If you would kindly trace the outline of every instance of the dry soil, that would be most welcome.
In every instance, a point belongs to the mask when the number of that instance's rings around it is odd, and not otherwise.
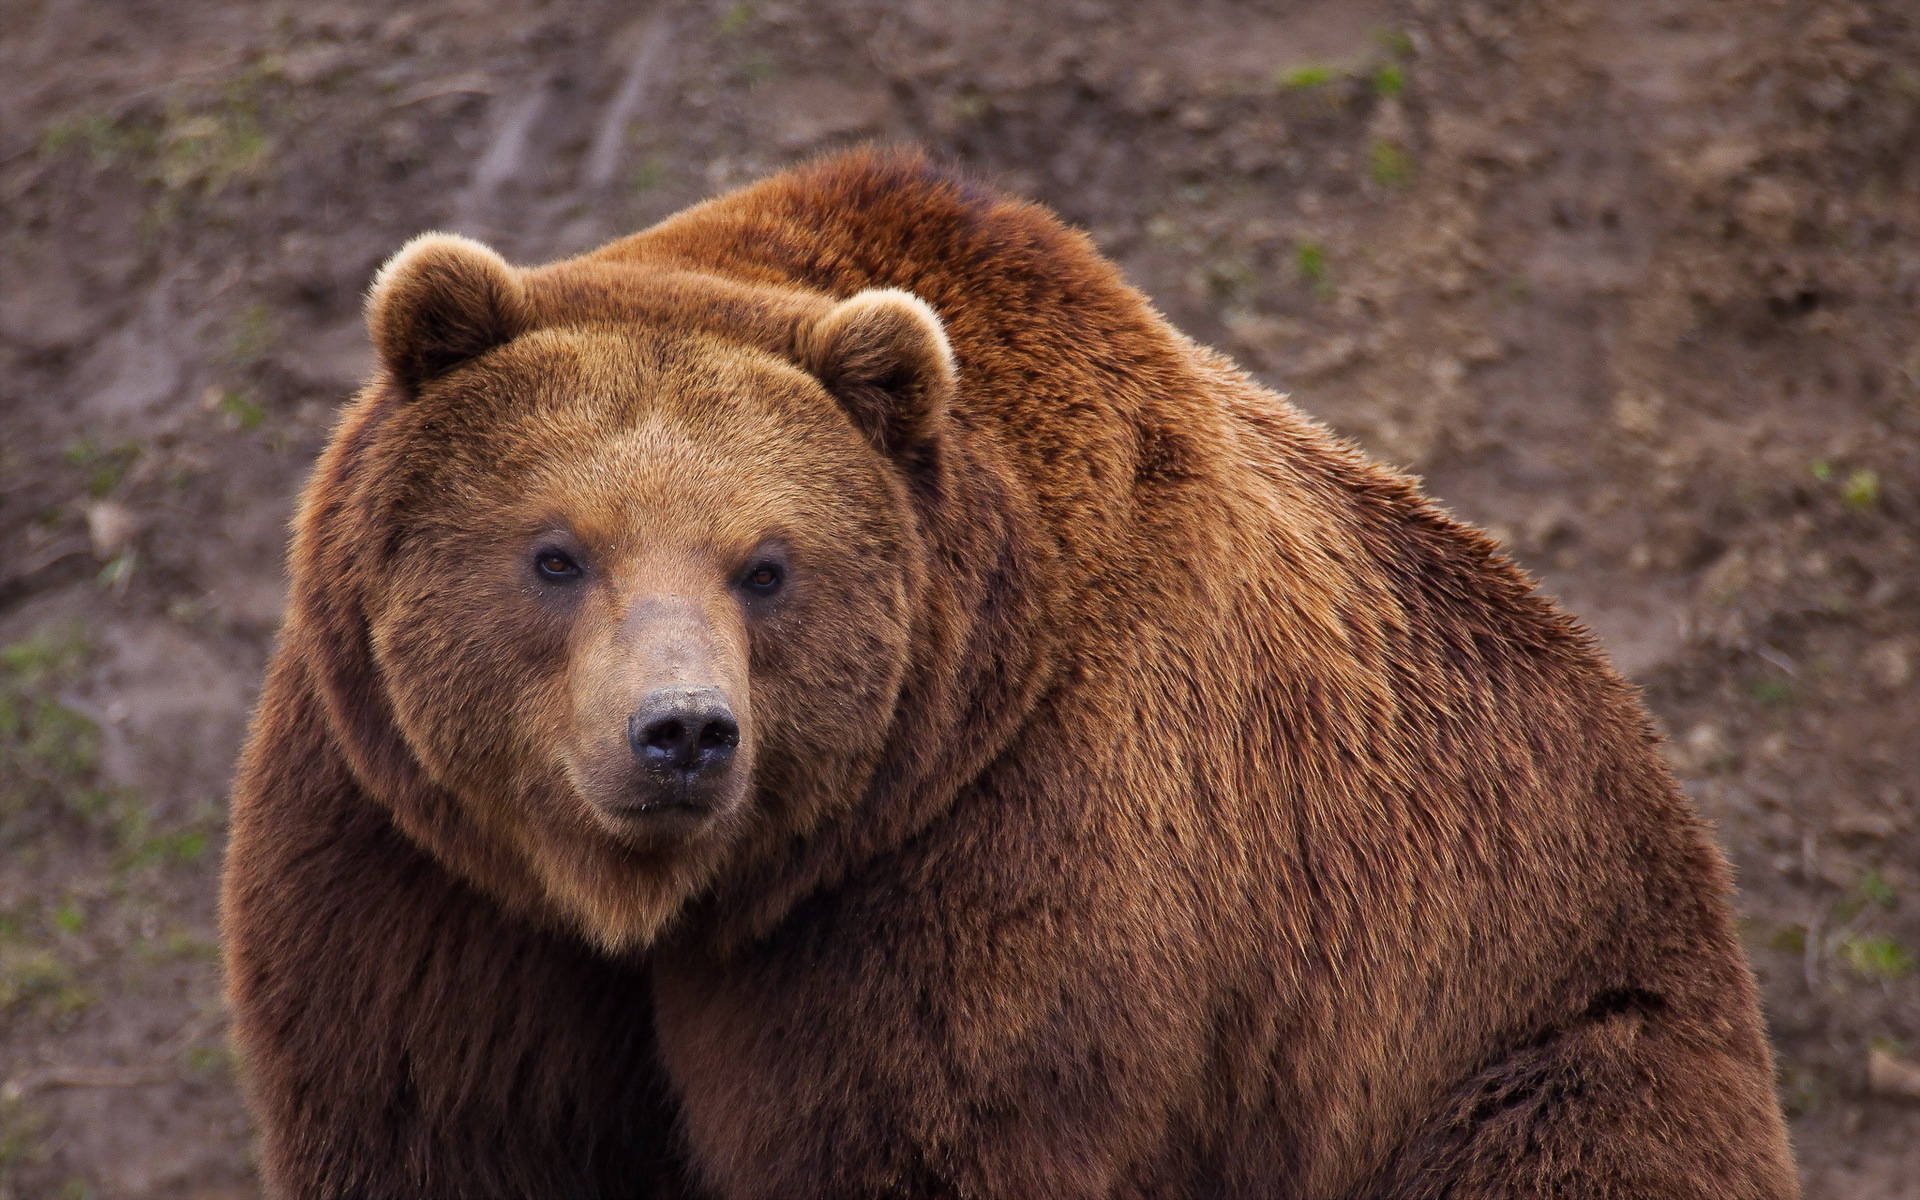
[[[213,904],[229,771],[283,598],[282,547],[291,496],[369,360],[358,312],[364,283],[384,256],[425,227],[463,230],[528,263],[576,252],[821,149],[867,138],[915,140],[1054,206],[1090,233],[1170,315],[1494,531],[1605,639],[1669,731],[1677,770],[1731,853],[1809,1196],[1865,1199],[1920,1195],[1920,820],[1920,12],[1907,0],[1553,0],[1448,4],[1390,0],[738,3],[701,5],[8,0],[0,26],[0,1197],[241,1197],[256,1186],[222,1018]]]

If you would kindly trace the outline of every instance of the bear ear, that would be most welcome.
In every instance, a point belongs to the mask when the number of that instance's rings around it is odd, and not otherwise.
[[[366,318],[376,353],[393,377],[410,396],[428,380],[523,333],[530,325],[527,296],[518,275],[494,250],[474,240],[452,234],[430,233],[413,238],[380,269],[370,287]]]
[[[927,447],[935,438],[956,387],[956,368],[943,326],[932,308],[913,294],[895,288],[860,291],[799,330],[797,341],[800,364],[823,382],[869,439],[883,452],[902,460]]]

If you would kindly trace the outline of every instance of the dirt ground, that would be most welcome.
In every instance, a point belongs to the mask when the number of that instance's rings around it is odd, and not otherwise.
[[[1050,204],[1086,228],[1183,329],[1227,349],[1371,452],[1419,472],[1456,511],[1491,528],[1605,639],[1671,734],[1675,765],[1737,864],[1743,925],[1764,993],[1808,1196],[1864,1199],[1920,1195],[1920,408],[1920,12],[1907,0],[1429,2],[1392,0],[739,3],[660,7],[483,0],[422,4],[9,0],[0,29],[0,1197],[242,1197],[255,1189],[221,1008],[214,911],[227,778],[281,606],[283,534],[292,498],[337,408],[369,367],[359,297],[381,258],[422,228],[456,228],[529,263],[572,253],[824,148],[866,138],[913,139]]]

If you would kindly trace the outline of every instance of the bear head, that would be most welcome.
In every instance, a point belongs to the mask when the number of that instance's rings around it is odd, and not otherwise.
[[[844,299],[593,259],[519,271],[477,241],[430,234],[411,242],[380,271],[369,295],[368,322],[381,371],[348,412],[308,491],[295,543],[292,638],[299,642],[331,734],[363,788],[392,809],[398,826],[447,865],[512,906],[569,925],[610,950],[645,945],[744,843],[802,836],[858,796],[881,756],[912,655],[922,556],[910,494],[914,473],[936,454],[956,372],[939,317],[908,292],[872,289]]]

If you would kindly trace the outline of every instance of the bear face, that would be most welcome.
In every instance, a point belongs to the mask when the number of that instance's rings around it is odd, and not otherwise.
[[[517,273],[476,242],[432,235],[405,248],[375,282],[368,319],[387,377],[363,399],[362,499],[346,583],[365,624],[366,673],[420,779],[415,787],[374,787],[431,847],[456,840],[450,820],[519,857],[514,867],[468,869],[470,881],[568,921],[609,949],[643,944],[738,847],[807,832],[858,795],[880,754],[911,654],[918,538],[906,492],[913,463],[935,451],[953,368],[937,316],[907,293],[873,290],[835,305],[817,298],[763,297],[754,313],[784,313],[770,328],[693,328],[620,318],[664,297],[684,312],[691,277],[624,278],[599,320],[581,320],[581,283],[562,269]]]

